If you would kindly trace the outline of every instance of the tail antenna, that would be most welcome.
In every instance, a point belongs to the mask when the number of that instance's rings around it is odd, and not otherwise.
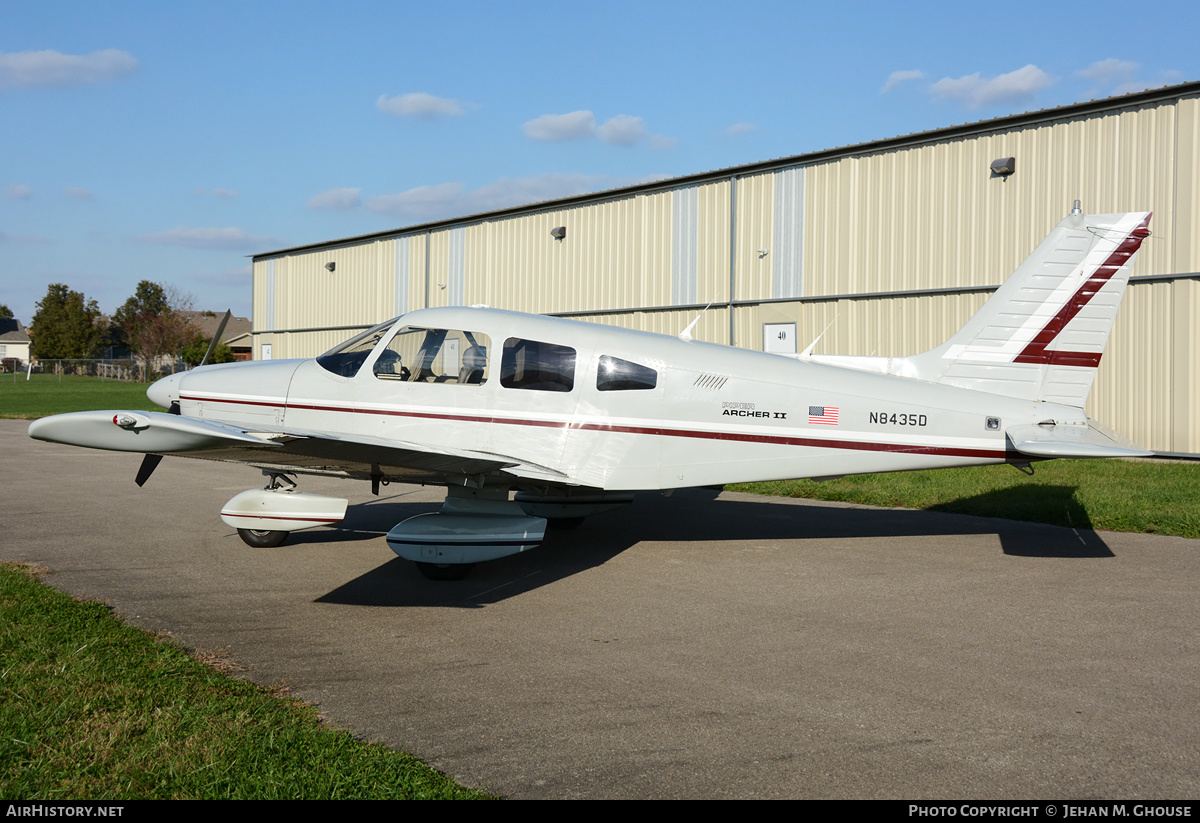
[[[712,306],[715,301],[711,301],[685,329],[678,336],[678,338],[686,342],[692,341],[693,337],[691,333],[705,312]]]
[[[810,344],[800,353],[799,357],[809,357],[811,356],[816,345],[823,336],[836,322],[840,314],[834,316],[834,318]]]

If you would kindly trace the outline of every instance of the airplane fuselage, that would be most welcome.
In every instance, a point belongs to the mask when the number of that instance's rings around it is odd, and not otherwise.
[[[514,458],[503,474],[520,485],[548,482],[607,490],[665,489],[741,482],[995,463],[1015,459],[1003,431],[1013,425],[1087,423],[1079,409],[750,351],[586,323],[479,308],[443,308],[410,312],[379,332],[373,349],[330,366],[311,360],[208,367],[182,376],[175,386],[182,415],[268,431],[317,431],[329,434]],[[446,329],[463,340],[448,352],[447,334],[433,357],[420,344]],[[387,342],[407,334],[421,337],[408,353]],[[477,360],[472,378],[464,377],[467,348]],[[615,383],[604,376],[616,363],[625,370]],[[395,362],[406,363],[407,378],[399,376]]]

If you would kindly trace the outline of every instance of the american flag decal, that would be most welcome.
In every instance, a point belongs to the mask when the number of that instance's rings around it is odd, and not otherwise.
[[[809,413],[808,422],[813,424],[838,425],[839,408],[835,407],[809,406]]]

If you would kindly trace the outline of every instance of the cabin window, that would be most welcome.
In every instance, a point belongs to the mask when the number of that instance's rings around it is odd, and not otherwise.
[[[573,387],[576,353],[573,348],[556,344],[515,338],[510,338],[505,342],[502,357],[501,385],[506,388],[540,391],[569,392]]]
[[[487,379],[490,339],[488,335],[470,331],[405,327],[396,333],[375,361],[374,374],[379,379],[418,383],[480,385]]]
[[[353,377],[358,371],[378,343],[398,318],[393,319],[367,330],[335,347],[317,358],[317,363],[330,372],[345,377]]]
[[[654,369],[629,361],[603,354],[599,359],[597,375],[597,391],[622,391],[655,389],[657,383],[657,373]]]

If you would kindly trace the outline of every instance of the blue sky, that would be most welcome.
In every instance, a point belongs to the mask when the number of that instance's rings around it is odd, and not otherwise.
[[[250,311],[250,254],[651,180],[694,173],[1200,79],[1200,8],[1193,3],[933,3],[531,2],[82,2],[0,2],[0,300],[26,323],[49,283],[65,282],[112,313],[144,278],[178,287],[202,309]]]

